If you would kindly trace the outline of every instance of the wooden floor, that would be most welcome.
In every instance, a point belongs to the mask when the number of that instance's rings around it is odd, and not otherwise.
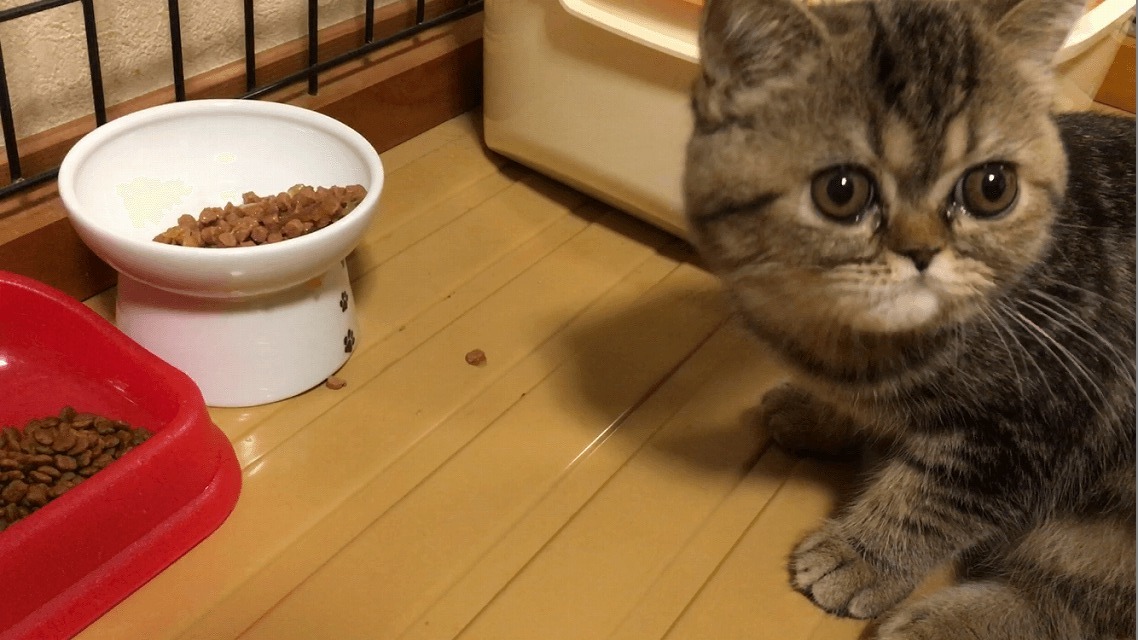
[[[786,585],[785,562],[790,546],[830,510],[847,472],[780,453],[742,418],[780,374],[730,317],[713,278],[697,266],[685,244],[483,149],[476,114],[453,120],[383,155],[388,175],[379,218],[349,263],[361,322],[359,347],[339,375],[349,383],[339,392],[320,387],[296,398],[259,408],[212,410],[214,419],[232,440],[244,470],[244,490],[233,515],[217,532],[79,636],[84,640],[238,639],[573,639],[842,640],[860,637],[862,624],[828,618]],[[463,359],[471,349],[483,349],[488,363],[476,368]],[[89,302],[106,314],[113,306],[113,291]]]

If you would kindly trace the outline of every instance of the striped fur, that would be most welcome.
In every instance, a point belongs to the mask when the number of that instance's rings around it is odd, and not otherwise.
[[[710,0],[701,33],[702,72],[693,89],[694,126],[685,173],[686,210],[693,238],[756,334],[799,374],[795,383],[765,397],[759,418],[775,439],[793,449],[841,450],[852,438],[887,450],[854,500],[795,549],[789,563],[792,585],[832,614],[883,619],[876,636],[886,640],[1082,640],[1135,637],[1135,134],[1134,121],[1086,114],[1053,115],[1050,59],[1083,6],[1082,0],[878,0],[804,6],[790,0]],[[854,224],[836,223],[819,215],[810,201],[810,180],[826,167],[850,164],[864,167],[875,180],[879,203]],[[956,183],[968,168],[990,161],[1010,162],[1017,170],[1020,195],[1007,215],[980,220],[951,203]],[[960,582],[926,599],[897,606],[930,571],[947,562],[958,563]],[[927,271],[919,275],[905,256],[918,249],[935,252]]]

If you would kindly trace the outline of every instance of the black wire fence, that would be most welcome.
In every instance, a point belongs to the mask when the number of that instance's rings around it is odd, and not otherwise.
[[[374,33],[375,0],[365,0],[365,28],[363,42],[358,47],[323,61],[319,60],[318,0],[307,0],[307,64],[304,68],[270,83],[258,85],[256,75],[254,0],[243,0],[246,93],[241,98],[254,99],[301,81],[306,81],[308,94],[317,94],[319,76],[321,72],[413,36],[421,32],[481,11],[484,0],[470,0],[431,19],[426,19],[426,0],[416,0],[415,20],[413,25],[377,40]],[[22,5],[0,11],[0,24],[55,8],[76,3],[81,3],[96,127],[106,123],[107,117],[93,0],[36,0]],[[22,174],[21,160],[1,41],[0,44],[0,123],[9,171],[9,184],[0,187],[0,198],[56,178],[58,167],[27,177]],[[183,65],[179,0],[167,0],[168,6],[175,100],[186,101],[186,80]]]

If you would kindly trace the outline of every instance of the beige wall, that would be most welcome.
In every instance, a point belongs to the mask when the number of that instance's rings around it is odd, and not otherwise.
[[[93,112],[81,6],[76,3],[0,25],[0,35],[18,132],[21,138]],[[166,0],[94,0],[107,105],[114,104],[173,83]],[[243,58],[243,0],[180,0],[185,75],[191,76]],[[304,35],[307,22],[306,0],[255,0],[258,52]],[[321,28],[364,13],[364,0],[319,0]],[[28,0],[0,0],[0,9],[26,4]],[[377,0],[377,7],[388,3],[384,0]]]

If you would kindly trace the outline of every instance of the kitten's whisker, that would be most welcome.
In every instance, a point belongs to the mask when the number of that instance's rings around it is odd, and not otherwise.
[[[1071,380],[1079,389],[1090,404],[1095,405],[1095,400],[1080,381],[1079,377],[1069,364],[1076,368],[1098,394],[1100,399],[1105,399],[1106,395],[1091,375],[1076,357],[1045,330],[1018,311],[1011,308],[1011,318],[1017,321],[1031,334],[1037,337],[1037,342],[1046,349],[1064,369],[1069,375]],[[1055,347],[1056,351],[1040,340],[1038,338],[1042,338]]]
[[[1069,289],[1081,292],[1085,294],[1099,299],[1102,303],[1114,305],[1118,306],[1118,302],[1102,294],[1083,287],[1056,279],[1052,277],[1047,279],[1046,284],[1065,287]]]
[[[1052,245],[1052,251],[1056,252],[1069,267],[1077,271],[1078,267],[1072,261],[1067,251],[1059,244],[1056,243]]]
[[[1059,226],[1076,229],[1085,230],[1089,230],[1116,231],[1116,229],[1110,227],[1090,225],[1084,225],[1057,221],[1052,223],[1055,226]]]
[[[989,313],[987,309],[981,309],[980,313],[992,328],[998,338],[1003,345],[1014,370],[1017,384],[1021,398],[1025,395],[1023,383],[1023,377],[1020,372],[1016,358],[1008,342],[1004,337],[999,325]]]
[[[1073,320],[1079,323],[1107,346],[1113,349],[1117,349],[1114,345],[1100,335],[1098,331],[1091,327],[1080,317],[1073,312],[1065,301],[1043,291],[1036,289],[1030,289],[1030,293],[1040,298],[1042,302],[1049,302],[1051,307],[1058,311],[1063,311]],[[1128,359],[1125,354],[1123,354],[1124,359]]]
[[[1049,395],[1057,404],[1059,401],[1058,397],[1051,386],[1049,378],[1044,371],[1033,354],[1023,345],[1016,333],[1007,323],[1008,316],[1004,313],[998,313],[1001,311],[1007,312],[1012,311],[1007,304],[997,301],[998,306],[994,318],[1002,325],[1013,342],[1015,342],[1020,353],[1024,354],[1025,361],[1031,364],[1039,374],[1039,378],[1047,389]]]
[[[1130,386],[1134,386],[1133,360],[1128,358],[1082,319],[1069,310],[1057,305],[1057,301],[1045,299],[1037,302],[1022,299],[1022,303],[1049,317],[1076,339],[1091,348],[1093,352],[1105,357],[1115,370],[1128,380]],[[1093,343],[1082,335],[1082,332],[1098,340],[1098,344]],[[1077,331],[1070,324],[1076,325],[1085,331]],[[1041,292],[1031,291],[1040,295],[1046,295]]]
[[[1066,325],[1060,325],[1078,340],[1086,345],[1096,354],[1104,358],[1111,369],[1121,378],[1126,386],[1133,390],[1135,386],[1135,380],[1134,359],[1130,358],[1116,346],[1112,344],[1096,331],[1080,319],[1069,312],[1044,305],[1030,305],[1041,312],[1046,313],[1057,314],[1073,321],[1084,328],[1086,334],[1098,340],[1098,345],[1092,343],[1071,327]],[[1024,300],[1025,305],[1031,303]]]

